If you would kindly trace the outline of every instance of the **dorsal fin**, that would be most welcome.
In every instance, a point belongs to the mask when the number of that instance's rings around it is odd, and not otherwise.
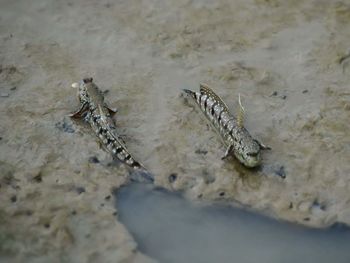
[[[237,123],[240,128],[242,128],[244,125],[244,115],[245,111],[243,106],[242,106],[240,94],[239,94],[238,98],[239,104],[239,108],[237,116]]]
[[[200,84],[200,93],[203,94],[204,94],[214,99],[225,111],[229,112],[229,110],[227,106],[219,96],[212,90],[207,86],[204,84]]]

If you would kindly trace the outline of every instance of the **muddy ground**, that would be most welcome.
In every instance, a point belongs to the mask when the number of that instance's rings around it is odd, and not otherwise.
[[[70,84],[91,75],[102,90],[108,90],[106,97],[111,106],[118,108],[117,124],[130,150],[156,177],[156,184],[170,189],[183,191],[187,198],[200,202],[224,201],[235,206],[243,206],[279,219],[315,227],[324,227],[337,222],[350,224],[350,87],[350,4],[339,1],[328,1],[228,0],[206,1],[195,0],[165,1],[156,0],[104,1],[8,1],[0,0],[0,11],[0,259],[10,262],[144,262],[153,261],[138,251],[136,243],[123,225],[119,222],[111,191],[127,182],[128,171],[124,166],[113,163],[108,153],[101,149],[89,127],[79,122],[72,122],[66,115],[79,107]],[[200,82],[206,83],[222,96],[233,112],[237,109],[237,99],[240,92],[246,112],[246,126],[253,136],[273,148],[264,154],[262,167],[249,171],[232,159],[220,160],[225,150],[219,138],[199,112],[179,95],[183,88],[197,89]]]

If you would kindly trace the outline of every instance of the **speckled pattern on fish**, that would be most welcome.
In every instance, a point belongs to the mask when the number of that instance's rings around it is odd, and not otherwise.
[[[104,101],[104,97],[102,93],[94,83],[92,78],[85,78],[79,84],[77,83],[72,84],[72,87],[78,88],[78,98],[81,104],[81,108],[70,116],[74,118],[82,118],[88,122],[102,143],[117,159],[135,169],[139,169],[144,170],[144,167],[131,156],[121,138],[116,134],[116,128],[111,116],[116,113],[116,110],[109,108]]]
[[[232,152],[238,160],[247,167],[255,167],[261,164],[261,149],[270,149],[262,144],[251,136],[247,130],[243,127],[243,110],[237,118],[233,117],[228,108],[221,98],[208,87],[202,84],[200,86],[200,92],[195,92],[185,89],[184,92],[192,97],[206,116],[211,122],[223,138],[223,140],[227,147],[227,149],[223,159],[228,157]]]

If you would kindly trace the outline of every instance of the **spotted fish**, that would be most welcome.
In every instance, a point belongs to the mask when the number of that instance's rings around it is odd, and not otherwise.
[[[185,89],[184,92],[194,99],[203,112],[220,134],[227,148],[225,155],[221,158],[224,159],[233,153],[236,158],[244,165],[247,167],[255,167],[261,164],[261,150],[270,148],[264,145],[257,140],[252,138],[248,131],[243,126],[244,109],[239,98],[240,109],[237,117],[234,117],[230,112],[228,108],[221,98],[208,87],[202,84],[200,86],[200,93]]]
[[[122,139],[118,136],[114,122],[111,117],[116,113],[116,110],[108,107],[104,100],[104,97],[102,93],[94,82],[92,78],[85,78],[79,83],[73,83],[71,87],[78,88],[77,96],[81,104],[80,109],[70,115],[73,118],[81,118],[88,122],[97,136],[108,151],[121,162],[136,170],[143,172],[143,177],[146,173],[148,177],[149,175],[144,166],[134,159],[127,149],[125,144]]]

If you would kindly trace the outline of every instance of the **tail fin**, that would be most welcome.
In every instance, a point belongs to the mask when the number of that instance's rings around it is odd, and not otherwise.
[[[192,91],[187,89],[183,89],[184,92],[189,95],[193,98],[196,99],[196,95],[195,92]]]
[[[130,180],[133,182],[144,183],[148,184],[152,184],[154,181],[154,176],[149,172],[145,169],[144,168],[140,168],[138,169],[134,169],[130,172],[129,177],[130,175]]]

